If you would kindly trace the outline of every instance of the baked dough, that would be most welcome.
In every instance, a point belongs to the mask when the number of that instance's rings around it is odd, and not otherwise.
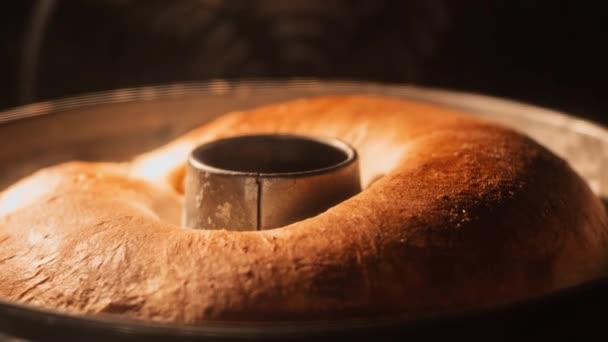
[[[0,299],[80,314],[113,313],[139,319],[197,324],[206,320],[261,320],[328,319],[399,314],[407,317],[480,308],[549,293],[599,277],[606,270],[608,221],[601,202],[568,164],[526,136],[442,107],[388,98],[365,96],[341,96],[297,100],[226,115],[128,163],[94,163],[72,162],[40,170],[0,194]],[[358,149],[364,191],[317,216],[280,228],[262,231],[192,230],[180,227],[184,170],[188,153],[197,145],[217,138],[252,133],[289,133],[340,138]]]

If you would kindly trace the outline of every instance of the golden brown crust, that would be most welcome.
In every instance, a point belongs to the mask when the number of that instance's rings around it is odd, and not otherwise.
[[[354,96],[299,100],[227,115],[190,133],[167,146],[140,156],[128,165],[73,163],[46,169],[28,177],[0,195],[0,235],[0,294],[1,298],[77,313],[117,313],[141,319],[194,323],[211,319],[308,319],[400,313],[411,316],[486,306],[542,294],[595,278],[605,269],[608,220],[600,202],[567,164],[530,139],[509,130],[435,106],[378,97]],[[364,192],[315,217],[282,228],[257,232],[205,231],[186,230],[175,225],[181,204],[179,194],[186,156],[194,145],[219,137],[254,132],[282,132],[339,137],[355,146],[360,154]],[[45,185],[47,191],[25,191]]]

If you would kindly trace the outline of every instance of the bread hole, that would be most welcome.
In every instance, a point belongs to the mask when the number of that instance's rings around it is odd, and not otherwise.
[[[306,172],[324,169],[338,165],[348,160],[350,156],[348,151],[326,142],[311,138],[288,135],[249,135],[219,140],[202,146],[192,151],[192,158],[205,165],[218,169],[234,172],[268,174],[280,174]]]
[[[193,150],[188,161],[185,182],[185,204],[184,225],[191,228],[208,229],[253,230],[269,229],[284,226],[316,215],[360,192],[361,188],[357,154],[353,147],[337,139],[277,134],[237,136],[214,141],[200,146]]]

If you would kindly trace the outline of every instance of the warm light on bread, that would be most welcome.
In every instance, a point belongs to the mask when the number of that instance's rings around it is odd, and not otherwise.
[[[195,323],[207,320],[321,319],[399,314],[414,317],[424,314],[478,308],[541,295],[593,279],[604,272],[608,258],[608,219],[600,201],[568,164],[526,136],[439,106],[379,97],[349,96],[303,99],[225,115],[163,147],[140,156],[128,163],[67,163],[38,171],[0,194],[0,298],[78,314],[113,313],[148,320]],[[184,170],[189,152],[198,145],[218,138],[253,133],[285,133],[339,138],[357,148],[364,191],[317,216],[280,228],[261,231],[192,230],[180,227]]]

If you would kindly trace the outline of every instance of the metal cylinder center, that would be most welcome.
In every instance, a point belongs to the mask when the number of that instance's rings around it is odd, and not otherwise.
[[[351,146],[337,139],[290,135],[264,134],[232,137],[218,140],[199,146],[193,150],[188,161],[185,183],[184,223],[187,227],[201,229],[258,230],[280,227],[318,214],[361,191],[357,153]]]

